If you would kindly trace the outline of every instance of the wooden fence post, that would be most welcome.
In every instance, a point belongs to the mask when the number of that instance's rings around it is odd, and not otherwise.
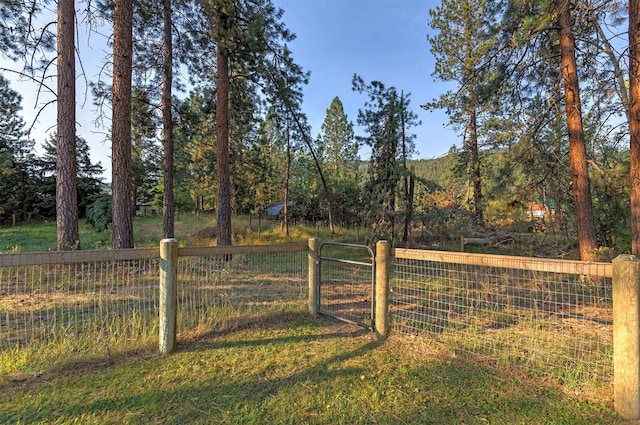
[[[159,300],[159,349],[160,353],[165,354],[171,353],[176,350],[177,288],[178,243],[176,239],[171,238],[169,239],[164,239],[160,241],[160,277]]]
[[[613,260],[613,333],[614,395],[614,405],[616,412],[626,419],[631,420],[640,419],[640,259],[634,255],[620,255]]]
[[[319,285],[320,281],[319,270],[319,243],[317,238],[310,238],[308,242],[308,286],[309,292],[308,307],[310,315],[317,316],[319,305]]]
[[[388,241],[378,241],[376,245],[375,272],[375,288],[376,293],[375,304],[375,321],[374,330],[378,339],[386,339],[389,334],[390,327],[388,310],[389,302],[390,263],[390,246]]]

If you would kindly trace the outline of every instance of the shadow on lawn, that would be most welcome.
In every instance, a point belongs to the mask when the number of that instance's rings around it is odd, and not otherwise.
[[[10,419],[14,422],[70,422],[83,420],[128,423],[277,424],[421,424],[488,423],[569,424],[622,424],[608,409],[570,398],[550,388],[529,385],[481,365],[451,358],[425,357],[401,352],[408,347],[393,347],[391,342],[379,343],[370,332],[324,318],[314,319],[299,315],[285,327],[275,321],[255,323],[233,333],[211,333],[200,337],[171,356],[150,356],[142,364],[134,359],[117,363],[117,373],[131,378],[106,392],[97,385],[95,393],[87,392],[92,387],[94,370],[81,370],[73,376],[73,384],[65,404],[22,406]],[[28,385],[31,393],[42,393],[41,398],[58,385],[56,377]]]

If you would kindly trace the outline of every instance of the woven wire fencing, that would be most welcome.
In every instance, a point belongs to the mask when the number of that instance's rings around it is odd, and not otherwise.
[[[157,339],[158,311],[158,249],[140,249],[142,250],[57,252],[0,255],[0,351],[15,347],[56,346],[65,346],[74,352],[93,352],[130,341],[145,341]]]
[[[110,356],[115,352],[157,346],[159,330],[159,284],[160,266],[159,249],[135,249],[129,250],[58,252],[0,255],[0,374],[14,372],[21,367],[28,368],[87,355]],[[307,245],[290,246],[231,247],[222,255],[214,248],[180,248],[178,283],[178,330],[185,336],[204,330],[228,329],[250,320],[269,320],[269,316],[304,309],[307,297]],[[26,360],[17,365],[16,353],[21,350]]]
[[[207,248],[181,248],[178,264],[178,338],[212,331],[227,330],[246,325],[254,321],[276,320],[294,312],[304,311],[308,297],[307,270],[307,245],[282,245],[274,246],[235,247],[233,254],[220,253],[215,247]]]
[[[535,374],[554,377],[561,383],[580,385],[596,382],[609,386],[613,380],[612,282],[611,263],[584,263],[576,261],[567,261],[396,249],[395,254],[395,274],[392,284],[392,329],[406,335],[429,338],[453,349],[473,353],[511,366],[522,367]]]

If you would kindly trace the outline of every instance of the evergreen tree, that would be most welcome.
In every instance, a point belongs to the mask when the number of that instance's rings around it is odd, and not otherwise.
[[[353,90],[362,93],[368,94],[369,98],[364,109],[359,110],[358,123],[365,127],[366,136],[360,137],[362,141],[371,147],[371,156],[368,169],[369,177],[364,192],[370,198],[364,203],[368,204],[368,222],[372,227],[372,240],[379,239],[394,240],[396,219],[396,202],[398,185],[406,171],[404,158],[414,149],[410,137],[403,138],[403,132],[407,131],[416,121],[415,114],[410,111],[408,97],[400,96],[395,88],[387,88],[378,80],[366,85],[362,78],[356,75],[353,79]]]
[[[77,155],[74,159],[74,168],[77,174],[73,177],[77,180],[77,193],[79,217],[85,217],[87,209],[97,195],[103,191],[104,187],[101,176],[104,171],[100,163],[92,163],[90,157],[90,150],[86,140],[77,136],[75,142]],[[40,183],[42,192],[44,196],[39,205],[39,210],[44,217],[51,217],[55,215],[56,197],[56,175],[57,171],[56,160],[59,155],[57,145],[59,139],[54,135],[43,142],[42,147],[44,151],[38,163],[41,177]]]
[[[436,100],[426,105],[427,109],[445,109],[453,125],[461,131],[463,138],[463,148],[467,156],[467,167],[473,194],[471,208],[479,222],[483,222],[482,177],[480,155],[483,115],[492,108],[501,75],[496,72],[493,58],[498,45],[499,23],[497,16],[501,13],[502,1],[474,0],[461,2],[456,0],[444,0],[441,5],[430,11],[430,26],[439,32],[435,35],[428,37],[432,53],[436,59],[436,66],[433,76],[442,81],[453,81],[457,86],[455,90],[449,91]]]
[[[595,261],[596,238],[590,184],[587,163],[587,158],[582,117],[582,111],[575,50],[575,42],[572,27],[572,20],[568,1],[560,0],[557,5],[558,25],[559,26],[562,73],[564,84],[564,94],[569,136],[569,151],[572,169],[572,181],[576,207],[580,256],[583,261]]]
[[[16,91],[11,88],[8,82],[1,73],[0,76],[0,164],[6,167],[11,165],[15,159],[22,158],[29,152],[31,145],[25,142],[24,122],[20,115],[22,97]]]
[[[358,168],[359,164],[358,145],[354,135],[353,124],[349,122],[339,97],[335,97],[326,112],[326,116],[321,128],[321,133],[318,138],[318,152],[331,191],[332,203],[335,207],[335,219],[343,224],[351,224],[355,222],[359,211]]]
[[[286,137],[278,116],[273,106],[267,112],[259,132],[259,138],[248,153],[247,162],[250,171],[247,176],[249,180],[244,183],[253,189],[251,211],[263,214],[268,206],[282,202],[282,195],[286,188],[286,168],[287,164]]]
[[[289,76],[299,80],[300,69],[292,64],[289,52],[284,43],[291,41],[294,37],[281,21],[283,11],[276,8],[270,0],[218,0],[205,4],[205,11],[216,48],[215,56],[216,60],[216,134],[217,152],[216,156],[217,178],[217,244],[222,245],[231,245],[231,183],[230,128],[230,109],[234,99],[230,97],[233,73],[238,73],[248,77],[245,82],[261,88],[268,96],[283,93],[282,86],[274,87],[284,73],[290,71]],[[296,80],[292,79],[288,82],[293,86]]]
[[[214,97],[205,90],[203,94],[193,92],[183,101],[178,106],[178,117],[174,136],[176,147],[175,179],[176,195],[176,205],[181,208],[192,208],[198,214],[205,210],[213,210],[215,203],[215,166],[216,162],[214,145],[215,123],[215,105],[210,100]]]
[[[162,111],[163,145],[164,188],[163,195],[163,234],[164,238],[174,238],[174,214],[175,210],[174,199],[174,151],[172,105],[173,67],[173,40],[172,27],[173,23],[172,0],[163,0],[163,81],[161,107]]]
[[[132,176],[132,187],[133,193],[132,198],[137,202],[150,203],[153,199],[154,189],[159,184],[160,174],[161,151],[157,143],[156,130],[156,118],[147,93],[140,87],[133,89],[131,122],[132,126]]]
[[[328,164],[327,172],[331,174],[331,180],[336,181],[344,179],[347,175],[351,174],[358,160],[358,147],[354,135],[353,124],[349,122],[340,99],[336,96],[332,101],[329,107],[326,111],[326,115],[323,123],[321,127],[321,133],[318,139],[318,151],[322,163]]]
[[[9,86],[9,82],[0,74],[0,223],[7,224],[27,219],[35,210],[35,206],[38,202],[38,194],[35,189],[38,185],[35,181],[33,170],[35,159],[30,152],[35,142],[27,139],[24,130],[24,122],[19,114],[21,109],[21,96]]]

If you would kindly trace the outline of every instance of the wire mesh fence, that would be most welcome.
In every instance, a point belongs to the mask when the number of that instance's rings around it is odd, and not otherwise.
[[[437,252],[433,254],[423,250],[418,256],[414,250],[395,250],[395,276],[392,283],[392,329],[402,334],[414,336],[428,336],[429,340],[442,343],[454,349],[473,353],[512,365],[523,367],[535,373],[554,376],[564,383],[583,383],[587,381],[612,382],[613,368],[611,264],[480,255]]]
[[[195,332],[203,332],[227,329],[240,326],[246,321],[258,317],[262,320],[269,320],[269,316],[284,314],[290,311],[304,309],[308,295],[306,278],[307,260],[306,245],[300,245],[291,250],[282,251],[276,246],[268,247],[259,252],[248,252],[229,255],[212,253],[201,249],[194,252],[198,255],[181,254],[178,264],[178,334],[183,336]]]
[[[17,367],[14,363],[16,349],[39,353],[40,362],[56,361],[52,357],[69,359],[76,356],[108,353],[112,351],[136,349],[146,345],[157,345],[159,320],[159,274],[160,262],[158,249],[16,254],[0,255],[0,372]],[[268,315],[294,308],[304,308],[306,297],[306,244],[292,247],[265,246],[252,253],[241,247],[234,248],[240,253],[219,255],[210,250],[183,248],[184,257],[180,257],[178,278],[179,298],[178,331],[185,335],[205,329],[213,330],[236,325],[243,317]],[[50,357],[45,351],[55,352]]]
[[[157,327],[157,302],[158,250],[145,249],[115,254],[115,251],[90,253],[86,252],[62,253],[2,255],[0,271],[0,350],[16,346],[59,343],[63,342],[80,350],[83,345],[108,347],[117,338],[147,339]]]
[[[391,300],[392,331],[411,336],[423,336],[451,347],[526,368],[537,373],[555,375],[564,382],[611,381],[613,372],[611,264],[578,262],[395,249]],[[158,342],[158,282],[160,263],[158,249],[0,255],[0,372],[16,367],[15,358],[5,354],[22,348],[48,350],[56,349],[59,357],[97,353],[117,347],[130,349]],[[235,328],[250,320],[263,320],[304,309],[308,298],[306,245],[257,247],[233,247],[223,252],[212,248],[180,248],[178,266],[178,337],[182,338],[207,332]],[[322,264],[321,307],[353,321],[368,324],[371,305],[371,268],[349,262],[367,261],[367,255],[350,255],[339,251],[322,255],[348,259],[347,264],[330,261]]]

